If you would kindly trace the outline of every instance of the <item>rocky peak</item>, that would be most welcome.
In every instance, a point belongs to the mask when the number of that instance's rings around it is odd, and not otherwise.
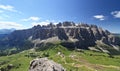
[[[91,27],[89,25],[84,23],[80,23],[79,25],[78,23],[78,27]]]
[[[92,24],[92,25],[89,26],[92,28],[99,28],[97,26]]]
[[[66,21],[61,24],[64,26],[75,26],[75,23],[74,22],[70,22]]]
[[[68,22],[68,21],[61,23],[61,22],[55,25],[52,23],[51,23],[47,25],[39,26],[41,25],[34,26],[34,27],[30,29],[24,30],[15,31],[8,36],[9,42],[10,40],[11,45],[15,44],[15,42],[19,42],[20,40],[20,42],[24,40],[28,40],[30,37],[32,42],[34,41],[38,41],[36,42],[38,43],[34,42],[35,45],[38,45],[44,42],[46,42],[50,41],[50,39],[57,42],[56,40],[59,40],[57,41],[64,43],[65,41],[65,46],[66,44],[68,48],[69,46],[67,45],[72,45],[72,47],[83,48],[85,48],[86,50],[87,47],[96,45],[96,41],[101,41],[106,44],[109,45],[111,44],[116,45],[120,45],[119,40],[120,42],[120,38],[117,37],[113,35],[108,31],[96,26],[97,25],[90,25],[82,23],[77,25],[73,22]],[[55,40],[54,38],[58,38]],[[3,43],[2,41],[1,45]],[[38,40],[39,38],[39,42]]]

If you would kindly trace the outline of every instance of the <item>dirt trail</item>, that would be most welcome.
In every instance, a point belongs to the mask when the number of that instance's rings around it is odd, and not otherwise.
[[[83,66],[88,68],[89,69],[93,71],[102,70],[104,70],[104,68],[114,68],[120,70],[120,67],[111,65],[110,66],[97,64],[92,64],[90,63],[86,60],[81,57],[76,57],[78,56],[71,58],[76,61],[82,63],[80,64],[74,64],[75,67],[83,67]]]

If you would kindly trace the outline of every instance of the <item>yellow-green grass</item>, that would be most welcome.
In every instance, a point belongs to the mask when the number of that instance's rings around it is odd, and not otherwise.
[[[53,46],[47,49],[40,51],[27,50],[19,53],[7,56],[4,56],[0,57],[0,68],[8,68],[6,67],[10,64],[14,65],[12,66],[14,67],[8,70],[5,71],[28,71],[30,63],[31,60],[37,57],[48,57],[49,59],[54,61],[60,64],[68,71],[97,71],[95,70],[100,71],[120,71],[120,57],[119,55],[111,57],[109,57],[111,56],[105,53],[97,52],[96,52],[88,50],[77,51],[73,50],[69,50],[66,48],[60,45],[57,45]],[[60,52],[62,54],[57,54]]]

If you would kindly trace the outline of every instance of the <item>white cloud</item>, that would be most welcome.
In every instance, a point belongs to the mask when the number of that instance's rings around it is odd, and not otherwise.
[[[31,23],[33,25],[31,26],[42,25],[48,25],[50,23],[46,22],[35,22]]]
[[[19,29],[23,29],[24,27],[24,26],[15,22],[12,22],[0,21],[0,29],[7,29],[5,28],[9,29],[12,28]]]
[[[120,18],[120,11],[115,11],[111,12],[112,15],[116,18]]]
[[[40,22],[36,22],[30,23],[33,25],[31,26],[42,25],[46,25],[50,24],[51,21],[53,24],[57,24],[58,22],[53,21],[55,20],[49,21],[51,20],[47,20],[45,21]]]
[[[104,20],[105,20],[105,16],[103,15],[97,15],[93,16],[93,17],[101,21]]]
[[[32,16],[34,17],[30,17],[26,19],[22,19],[22,21],[39,21],[41,19],[38,17]]]
[[[9,5],[0,5],[0,9],[11,11],[17,11],[13,9],[15,8],[14,7]]]
[[[0,9],[7,10],[7,11],[16,12],[21,14],[22,12],[15,10],[13,6],[9,5],[0,5]]]

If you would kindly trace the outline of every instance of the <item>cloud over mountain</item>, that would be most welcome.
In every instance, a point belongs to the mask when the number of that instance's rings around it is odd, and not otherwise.
[[[24,19],[21,20],[23,21],[39,21],[41,19],[39,17],[31,16],[31,17]]]
[[[0,29],[6,29],[4,28],[8,29],[13,28],[19,29],[23,29],[23,25],[19,24],[15,22],[11,22],[7,21],[8,22],[4,21],[0,21]]]
[[[115,11],[111,12],[112,15],[116,18],[120,18],[120,11]]]
[[[105,20],[105,16],[103,15],[97,15],[93,16],[94,18],[100,20],[100,21]]]
[[[48,25],[51,21],[54,25],[55,24],[59,23],[53,20],[52,21],[48,20],[44,20],[46,21],[36,22],[32,22],[31,24],[32,26],[41,25]]]

